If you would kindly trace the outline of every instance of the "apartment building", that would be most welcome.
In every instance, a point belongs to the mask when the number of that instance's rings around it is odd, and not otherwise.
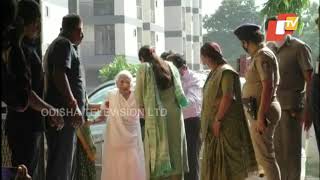
[[[165,50],[171,50],[183,54],[190,68],[197,70],[201,69],[200,60],[200,48],[202,44],[202,21],[201,8],[202,4],[201,0],[164,0],[165,18]]]
[[[104,65],[113,61],[114,57],[117,55],[124,55],[129,62],[138,63],[138,59],[137,54],[140,47],[144,45],[150,45],[156,48],[157,53],[164,52],[164,7],[163,0],[79,0],[79,12],[84,22],[84,38],[80,50],[80,54],[86,68],[88,80],[88,86],[95,86],[99,83],[98,76],[98,70]]]
[[[79,0],[80,13],[84,22],[84,32],[85,36],[81,46],[81,56],[87,66],[96,67],[100,67],[103,65],[112,61],[115,55],[125,55],[128,61],[137,62],[137,54],[138,50],[142,45],[147,44],[154,46],[161,53],[164,49],[164,21],[163,16],[164,12],[163,7],[163,1],[159,0]]]

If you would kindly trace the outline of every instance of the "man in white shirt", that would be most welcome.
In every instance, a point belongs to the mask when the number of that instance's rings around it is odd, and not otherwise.
[[[188,100],[189,104],[186,108],[183,109],[183,114],[185,121],[185,129],[187,140],[189,172],[184,175],[185,180],[199,180],[199,153],[201,145],[200,142],[200,117],[202,98],[202,89],[200,77],[194,72],[190,70],[186,64],[186,62],[181,55],[177,54],[170,54],[166,60],[171,61],[178,69],[180,73],[181,77],[182,86],[185,94]]]

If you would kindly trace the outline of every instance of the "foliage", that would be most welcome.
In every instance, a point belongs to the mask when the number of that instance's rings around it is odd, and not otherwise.
[[[319,54],[319,32],[317,24],[315,22],[316,18],[319,16],[318,11],[318,7],[319,5],[315,3],[312,3],[310,7],[305,11],[304,16],[302,16],[302,23],[303,21],[305,25],[302,33],[298,36],[299,38],[310,46],[312,50],[312,54],[313,60],[314,61],[318,58]]]
[[[133,76],[135,76],[138,69],[139,64],[129,64],[126,60],[125,56],[121,55],[117,55],[114,59],[112,63],[104,65],[99,71],[99,77],[103,82],[111,80],[113,80],[118,73],[123,70],[127,70],[131,72]]]
[[[204,28],[209,32],[213,32],[222,31],[231,32],[239,25],[245,23],[256,23],[259,19],[258,13],[254,10],[256,9],[255,5],[254,0],[223,0],[219,9],[216,11],[217,12],[209,17],[207,14],[204,18]]]
[[[263,9],[261,10],[261,14],[265,16],[270,17],[275,16],[282,13],[294,13],[301,17],[310,4],[310,0],[268,0],[264,5]],[[302,31],[304,26],[304,22],[299,18],[298,30],[297,30],[300,34]]]
[[[234,66],[236,65],[236,59],[240,57],[240,55],[246,53],[242,49],[239,41],[233,33],[234,29],[238,26],[244,23],[254,23],[258,24],[259,20],[259,12],[255,11],[257,9],[255,5],[254,0],[223,0],[221,5],[214,15],[208,16],[206,15],[204,18],[204,28],[207,30],[208,34],[204,36],[204,41],[214,41],[220,44],[222,48],[224,55],[230,64]]]

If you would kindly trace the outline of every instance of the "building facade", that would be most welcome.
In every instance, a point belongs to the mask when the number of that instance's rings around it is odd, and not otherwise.
[[[164,50],[164,35],[163,2],[159,0],[79,0],[80,13],[84,22],[84,32],[85,36],[81,46],[81,57],[88,66],[102,67],[100,66],[113,61],[114,55],[125,55],[128,61],[137,62],[137,53],[140,47],[145,44],[152,45],[160,52]]]
[[[188,64],[191,69],[197,70],[201,69],[200,60],[200,48],[202,44],[202,21],[201,8],[202,4],[201,0],[164,0],[165,18],[165,50],[172,50],[176,52],[184,55]]]
[[[46,50],[53,40],[59,35],[61,26],[62,24],[62,18],[70,12],[69,7],[69,1],[63,0],[43,0],[42,2],[41,0],[42,24],[41,23],[42,27],[41,26],[42,34],[42,55],[44,55]]]
[[[156,48],[157,53],[164,52],[164,5],[162,0],[79,0],[79,11],[84,23],[84,38],[80,50],[81,57],[85,65],[88,79],[87,81],[89,87],[99,85],[98,74],[98,70],[104,65],[113,61],[114,57],[117,55],[124,55],[128,62],[138,63],[138,51],[141,46],[146,45],[150,45]]]

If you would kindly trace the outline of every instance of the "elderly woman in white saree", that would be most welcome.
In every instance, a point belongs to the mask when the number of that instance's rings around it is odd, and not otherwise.
[[[105,120],[106,118],[105,114],[107,109],[108,117],[106,131],[104,140],[105,140],[103,151],[102,170],[101,180],[145,180],[145,169],[143,147],[141,135],[141,131],[139,121],[139,112],[135,100],[134,93],[130,91],[132,76],[129,71],[121,71],[116,78],[116,82],[118,89],[109,93],[107,97],[106,101],[102,107],[101,116],[95,121],[97,122]]]

